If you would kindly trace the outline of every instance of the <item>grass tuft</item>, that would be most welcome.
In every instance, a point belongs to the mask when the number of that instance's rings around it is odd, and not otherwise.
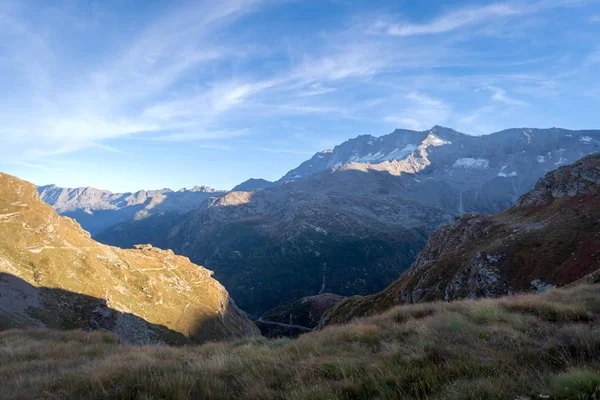
[[[0,332],[0,398],[21,399],[37,398],[136,399],[394,399],[600,399],[600,286],[582,286],[565,290],[553,290],[537,296],[518,296],[499,299],[400,306],[383,314],[303,335],[296,340],[255,338],[187,347],[133,346],[119,343],[116,336],[100,332],[63,332],[44,330]]]
[[[575,368],[571,370],[557,375],[550,381],[548,394],[552,397],[558,399],[573,400],[596,399],[600,398],[600,372],[586,369]]]

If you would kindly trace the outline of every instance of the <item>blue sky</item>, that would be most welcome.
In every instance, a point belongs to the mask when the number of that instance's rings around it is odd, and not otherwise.
[[[62,186],[91,186],[118,191],[171,187],[175,189],[201,184],[227,189],[251,177],[276,179],[316,152],[361,134],[383,135],[397,128],[423,130],[439,124],[473,134],[485,134],[511,127],[600,128],[600,4],[598,0],[469,1],[255,0],[185,1],[138,0],[0,1],[0,170],[40,184],[56,183]]]

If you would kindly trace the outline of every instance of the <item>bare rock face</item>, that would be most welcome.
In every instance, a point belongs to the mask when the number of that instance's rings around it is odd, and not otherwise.
[[[43,327],[69,329],[107,330],[120,334],[122,341],[134,343],[183,343],[190,341],[223,340],[257,334],[257,329],[235,305],[222,285],[212,278],[212,271],[191,263],[186,257],[176,256],[171,250],[164,250],[148,245],[142,245],[132,250],[123,250],[97,243],[72,219],[58,216],[52,208],[40,201],[35,186],[11,176],[0,173],[0,305],[0,328],[23,327]]]
[[[386,172],[397,177],[408,190],[410,199],[459,214],[475,212],[492,213],[502,211],[512,205],[519,196],[532,189],[538,179],[559,166],[572,163],[585,156],[600,151],[600,130],[574,131],[556,128],[546,129],[511,129],[483,136],[472,136],[444,127],[436,126],[429,130],[421,132],[406,130],[398,130],[380,137],[363,135],[340,144],[333,149],[319,153],[289,172],[277,182],[278,184],[305,179],[330,169]]]
[[[355,296],[342,302],[325,316],[322,324],[343,322],[353,318],[383,311],[397,304],[468,298],[493,297],[528,291],[543,291],[549,288],[577,283],[587,283],[600,281],[600,154],[586,157],[571,165],[559,168],[543,177],[531,192],[524,195],[507,211],[490,216],[466,215],[433,234],[410,268],[395,282],[382,292],[366,297]]]
[[[545,205],[559,199],[593,195],[597,194],[600,183],[600,167],[596,161],[596,157],[585,157],[575,164],[559,169],[547,175],[537,183],[533,190],[520,198],[516,204],[516,207],[523,208]]]

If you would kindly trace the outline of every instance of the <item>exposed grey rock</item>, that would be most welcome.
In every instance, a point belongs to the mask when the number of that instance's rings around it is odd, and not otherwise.
[[[133,246],[135,249],[142,250],[149,250],[153,249],[153,246],[150,244],[138,244]]]
[[[430,130],[421,132],[397,130],[390,134],[380,137],[365,135],[346,141],[333,149],[315,154],[312,158],[289,172],[276,183],[281,184],[306,178],[327,170],[342,170],[347,169],[384,171],[399,178],[412,199],[459,214],[473,212],[493,213],[504,210],[513,204],[519,196],[532,189],[538,179],[558,166],[572,163],[586,155],[600,151],[600,131],[572,131],[561,129],[511,129],[484,136],[471,136],[447,128],[436,126]],[[600,172],[579,172],[588,175],[590,180],[600,179]]]
[[[543,292],[556,287],[556,286],[536,279],[531,281],[531,286],[537,293]]]

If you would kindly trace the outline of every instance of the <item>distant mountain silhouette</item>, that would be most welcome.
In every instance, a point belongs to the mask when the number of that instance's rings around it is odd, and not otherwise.
[[[170,189],[153,190],[147,191],[143,190],[133,193],[114,193],[89,187],[77,188],[60,188],[55,185],[39,186],[38,191],[41,199],[55,208],[59,214],[76,219],[82,227],[93,235],[117,223],[134,219],[142,219],[152,215],[172,214],[181,214],[199,207],[203,201],[210,197],[226,193],[206,186],[195,186],[189,190],[184,188],[175,192]]]

